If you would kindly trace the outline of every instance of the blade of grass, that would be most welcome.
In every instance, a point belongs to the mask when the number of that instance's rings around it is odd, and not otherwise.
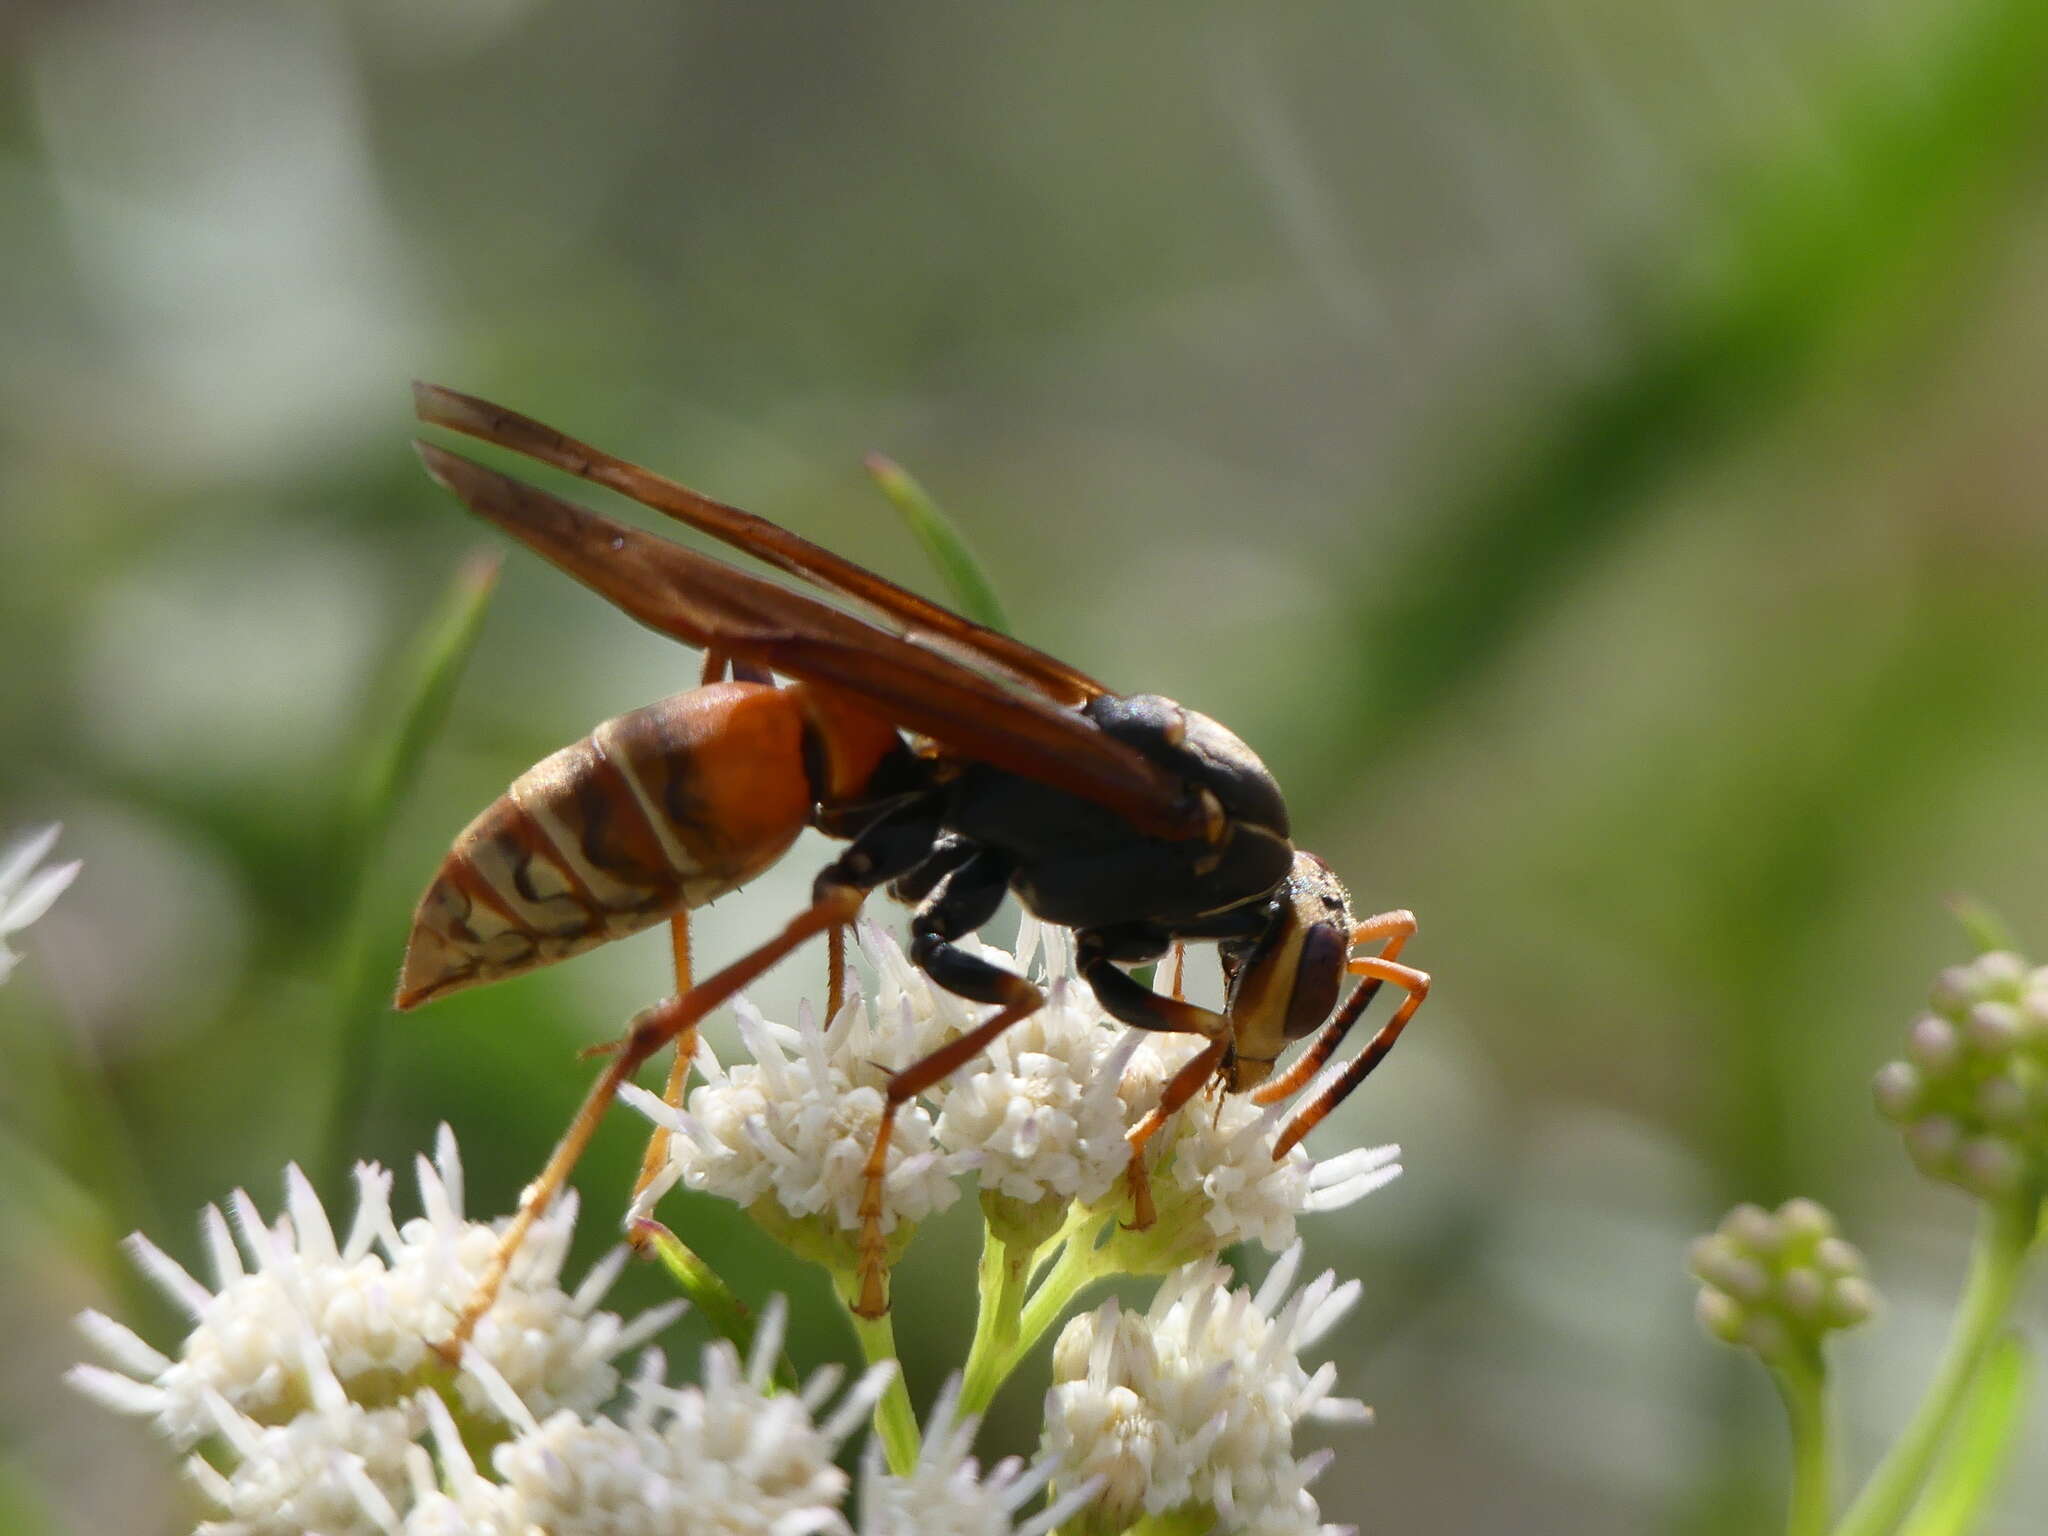
[[[499,573],[500,556],[481,551],[465,558],[418,637],[405,648],[391,698],[396,701],[387,728],[369,731],[361,770],[353,776],[338,818],[334,870],[343,884],[341,942],[333,980],[338,1058],[322,1172],[328,1188],[338,1187],[354,1157],[359,1131],[376,1077],[387,967],[377,960],[383,949],[372,937],[368,874],[427,747],[445,721],[453,693],[474,646]]]
[[[1011,629],[993,584],[958,527],[913,477],[894,461],[880,454],[869,454],[864,464],[873,481],[896,509],[940,573],[961,613],[982,626],[1007,634]]]

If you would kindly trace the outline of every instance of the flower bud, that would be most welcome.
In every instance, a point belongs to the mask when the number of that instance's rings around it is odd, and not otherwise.
[[[1928,1014],[1915,1022],[1908,1034],[1907,1052],[1912,1061],[1930,1075],[1942,1074],[1951,1069],[1961,1053],[1961,1040],[1956,1028],[1943,1018]]]
[[[1695,1308],[1701,1325],[1717,1340],[1748,1349],[1773,1366],[1816,1357],[1824,1333],[1865,1321],[1875,1308],[1876,1295],[1864,1277],[1862,1255],[1838,1234],[1831,1213],[1811,1199],[1794,1198],[1771,1212],[1750,1203],[1732,1208],[1715,1232],[1695,1240],[1689,1252],[1689,1268],[1703,1283]]]
[[[1861,1325],[1875,1315],[1880,1300],[1875,1290],[1862,1276],[1847,1276],[1838,1280],[1829,1288],[1827,1317],[1832,1327],[1845,1328]]]
[[[1771,1214],[1758,1205],[1746,1202],[1733,1207],[1720,1227],[1720,1234],[1738,1249],[1752,1250],[1759,1254],[1767,1254],[1775,1249],[1781,1240],[1780,1228]]]
[[[2024,1171],[2019,1152],[2008,1141],[1992,1136],[1982,1136],[1969,1139],[1958,1151],[1955,1160],[1957,1181],[1982,1197],[1995,1199],[2018,1188]]]
[[[1964,1019],[1965,1035],[1971,1047],[1983,1053],[1999,1053],[2011,1050],[2018,1043],[2021,1033],[2021,1017],[2017,1006],[2007,1002],[1989,1001],[1974,1005]]]
[[[1779,1283],[1779,1294],[1782,1305],[1789,1314],[1803,1321],[1812,1321],[1820,1315],[1822,1305],[1826,1298],[1827,1283],[1816,1268],[1799,1267],[1786,1271]]]
[[[1781,1205],[1777,1217],[1778,1225],[1788,1243],[1817,1243],[1836,1234],[1835,1224],[1831,1214],[1817,1202],[1807,1197],[1795,1197]]]
[[[1908,1154],[1923,1173],[1990,1200],[2048,1187],[2048,968],[2032,969],[2016,954],[1997,950],[1942,972],[1930,992],[1931,1010],[1909,1026],[1903,1059],[1884,1065],[1872,1084],[1878,1113],[1903,1127]]]
[[[1897,1122],[1910,1118],[1921,1103],[1923,1088],[1921,1075],[1910,1062],[1894,1061],[1882,1068],[1873,1080],[1873,1093],[1879,1112],[1884,1118]]]
[[[1703,1327],[1720,1341],[1733,1345],[1741,1343],[1747,1315],[1744,1307],[1731,1296],[1710,1286],[1701,1289],[1696,1302],[1696,1314]]]

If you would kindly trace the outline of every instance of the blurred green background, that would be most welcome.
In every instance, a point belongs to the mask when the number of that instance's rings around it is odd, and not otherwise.
[[[1966,1203],[1917,1184],[1866,1094],[1935,968],[1967,952],[1943,899],[1965,889],[2048,941],[2048,430],[2048,8],[2029,0],[1045,7],[670,5],[654,0],[16,3],[0,16],[0,828],[59,818],[83,869],[0,998],[0,1529],[160,1532],[190,1528],[161,1448],[55,1385],[81,1347],[65,1319],[94,1303],[176,1338],[117,1255],[133,1226],[196,1262],[195,1209],[245,1182],[273,1209],[283,1162],[302,1159],[337,1202],[332,1106],[362,1091],[346,1152],[404,1164],[445,1116],[467,1149],[474,1209],[504,1209],[587,1082],[573,1055],[664,988],[659,935],[402,1019],[382,1006],[412,899],[454,832],[517,771],[602,718],[688,684],[697,663],[523,555],[511,558],[471,667],[394,828],[366,847],[346,809],[395,704],[406,652],[465,551],[491,542],[417,471],[405,381],[416,373],[491,396],[798,528],[926,591],[937,582],[858,466],[876,448],[910,465],[969,531],[1025,635],[1121,687],[1165,691],[1234,725],[1288,785],[1299,830],[1371,907],[1412,905],[1438,991],[1398,1054],[1316,1144],[1401,1140],[1410,1172],[1360,1208],[1307,1223],[1311,1260],[1364,1278],[1367,1299],[1334,1339],[1344,1386],[1380,1409],[1320,1485],[1325,1517],[1384,1532],[1746,1533],[1776,1524],[1783,1451],[1769,1386],[1693,1326],[1682,1247],[1735,1199],[1818,1195],[1869,1251],[1890,1310],[1840,1353],[1855,1466],[1888,1438],[1927,1373],[1961,1268]],[[899,1278],[919,1398],[965,1352],[974,1223],[962,1210],[923,1237]],[[796,1283],[808,1361],[850,1349],[813,1288],[724,1206],[670,1203],[668,1216],[755,1293]],[[700,925],[724,956],[789,911],[820,859],[811,845]],[[622,1117],[583,1170],[597,1251],[638,1148]],[[2022,1455],[1996,1532],[2040,1530],[2048,1457]],[[1023,1445],[1043,1369],[1002,1399],[988,1448]],[[360,885],[370,994],[339,989]],[[818,988],[815,962],[759,995],[771,1012]]]

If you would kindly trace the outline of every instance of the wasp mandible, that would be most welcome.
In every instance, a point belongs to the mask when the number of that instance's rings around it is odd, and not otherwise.
[[[894,1115],[1042,1004],[1038,987],[958,945],[993,917],[1007,892],[1040,918],[1075,931],[1077,966],[1110,1016],[1141,1029],[1195,1034],[1207,1041],[1129,1134],[1135,1225],[1152,1219],[1141,1152],[1167,1120],[1210,1082],[1272,1104],[1298,1092],[1327,1064],[1383,982],[1406,992],[1399,1009],[1276,1138],[1275,1158],[1289,1150],[1376,1067],[1426,996],[1430,978],[1397,958],[1417,925],[1407,910],[1355,920],[1346,888],[1319,857],[1294,847],[1282,793],[1255,753],[1218,722],[1156,694],[1119,694],[1053,657],[930,602],[780,527],[477,398],[422,383],[414,391],[421,420],[528,456],[628,497],[876,614],[878,623],[593,512],[427,442],[417,445],[430,475],[469,507],[642,623],[707,653],[704,685],[616,718],[530,769],[458,836],[416,911],[396,1000],[400,1008],[542,966],[673,917],[740,886],[778,860],[807,824],[850,843],[814,880],[811,905],[753,951],[637,1018],[522,1205],[450,1346],[457,1349],[491,1299],[523,1234],[561,1187],[622,1081],[672,1040],[687,1057],[698,1021],[810,937],[840,934],[877,887],[914,904],[909,957],[938,987],[996,1010],[986,1020],[892,1077],[863,1179],[858,1310],[871,1318],[887,1310],[881,1199]],[[1150,990],[1122,969],[1191,940],[1217,944],[1227,991],[1221,1012]],[[1287,1044],[1316,1036],[1287,1071],[1272,1075]],[[1344,977],[1360,981],[1338,1008]]]

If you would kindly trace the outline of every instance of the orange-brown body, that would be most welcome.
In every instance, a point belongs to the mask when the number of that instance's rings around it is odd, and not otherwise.
[[[458,836],[416,910],[396,1000],[401,1008],[558,961],[694,908],[744,885],[784,855],[817,807],[857,799],[883,758],[903,745],[894,728],[826,687],[723,681],[687,691],[615,718],[526,771]]]

